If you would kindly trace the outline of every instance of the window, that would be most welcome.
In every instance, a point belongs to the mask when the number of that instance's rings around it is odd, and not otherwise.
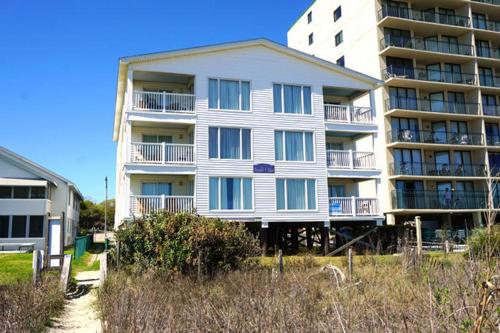
[[[229,128],[225,128],[209,127],[209,158],[230,159],[240,159],[247,160],[251,159],[251,129]]]
[[[29,187],[23,186],[17,186],[13,187],[13,197],[16,199],[20,199],[29,198]]]
[[[273,96],[274,112],[277,113],[304,114],[312,114],[311,93],[311,88],[307,86],[303,86],[278,84],[273,84]]]
[[[476,52],[477,56],[482,57],[491,57],[491,55],[489,46],[489,42],[484,40],[477,40],[476,38]]]
[[[389,100],[390,106],[389,104],[390,109],[400,109],[415,110],[417,109],[417,105],[416,90],[411,88],[389,87]]]
[[[345,197],[345,185],[329,185],[328,188],[329,198],[336,197]]]
[[[486,16],[482,14],[472,13],[472,15],[473,27],[477,29],[486,29]]]
[[[172,143],[173,141],[173,140],[172,136],[156,135],[143,135],[143,142],[146,143]]]
[[[276,179],[276,200],[277,210],[316,210],[316,181],[313,179]]]
[[[334,17],[334,22],[336,22],[342,15],[341,6],[337,7],[337,10],[336,8],[333,15]]]
[[[341,31],[335,35],[335,45],[337,46],[343,42],[343,32]]]
[[[172,195],[172,184],[170,183],[143,183],[142,186],[142,195],[158,196],[163,195],[168,196]]]
[[[14,238],[26,238],[26,234],[27,216],[13,216],[12,219],[12,226],[11,237]]]
[[[393,168],[394,174],[415,175],[423,175],[423,171],[421,151],[417,149],[400,149],[398,148],[394,150],[393,154],[394,158],[394,163]]]
[[[0,238],[8,238],[9,236],[9,224],[10,216],[0,216]]]
[[[345,66],[345,60],[344,56],[341,56],[338,60],[337,58],[336,64],[343,67]]]
[[[496,103],[496,97],[493,95],[482,94],[482,101],[483,113],[486,115],[497,115],[496,112],[497,114],[496,108],[497,110]],[[0,192],[0,196],[1,198],[1,194]]]
[[[45,187],[41,187],[31,187],[31,193],[30,197],[33,199],[44,199],[46,195],[45,192]]]
[[[493,76],[492,69],[489,68],[479,67],[479,77],[480,85],[483,86],[494,86],[493,81]]]
[[[250,111],[250,82],[246,81],[215,79],[209,79],[209,109],[234,110],[241,110]]]
[[[44,216],[30,216],[29,219],[29,237],[43,237],[43,228]]]
[[[313,33],[311,33],[310,35],[309,33],[308,40],[308,44],[310,45],[312,44],[314,40],[313,39]]]
[[[0,199],[10,199],[12,196],[12,187],[8,186],[0,186]]]
[[[216,177],[209,177],[209,210],[253,210],[253,187],[251,178],[238,178]]]
[[[308,24],[312,22],[312,11],[308,13],[307,18]]]
[[[278,161],[314,161],[314,145],[313,132],[291,131],[275,131],[275,159]]]

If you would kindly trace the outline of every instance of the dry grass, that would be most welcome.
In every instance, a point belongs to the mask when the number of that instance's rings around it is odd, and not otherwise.
[[[352,280],[341,282],[329,271],[321,271],[306,258],[300,263],[289,266],[283,276],[264,268],[254,268],[219,275],[212,279],[199,282],[190,277],[153,272],[137,275],[121,272],[112,273],[99,294],[100,306],[105,332],[410,332],[470,332],[476,316],[476,302],[481,289],[483,264],[458,258],[444,262],[434,259],[427,259],[417,268],[408,268],[403,258],[390,262],[380,262],[367,256],[357,264]],[[498,314],[494,312],[499,306],[497,298],[493,310],[483,326],[484,332],[494,332]],[[498,264],[494,269],[498,272]]]
[[[37,332],[44,331],[45,327],[49,322],[50,318],[56,315],[62,310],[64,303],[64,294],[59,290],[58,279],[48,274],[39,285],[35,287],[31,282],[19,282],[0,287],[0,332]]]

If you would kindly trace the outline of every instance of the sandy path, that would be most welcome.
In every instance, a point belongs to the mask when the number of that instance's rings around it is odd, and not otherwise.
[[[78,297],[80,295],[74,295],[75,298],[68,300],[63,313],[61,317],[53,321],[52,326],[49,330],[49,333],[60,333],[64,332],[87,333],[101,332],[101,325],[94,308],[94,303],[96,299],[96,292],[95,288],[99,286],[99,281],[100,271],[89,271],[87,272],[81,272],[77,274],[76,279],[83,295]]]

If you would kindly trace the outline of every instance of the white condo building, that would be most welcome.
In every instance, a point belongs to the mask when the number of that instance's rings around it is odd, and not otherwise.
[[[378,155],[384,153],[383,131],[377,126],[383,116],[374,104],[374,91],[382,82],[373,78],[267,40],[253,40],[121,58],[119,64],[113,139],[117,141],[116,205],[115,228],[125,221],[149,214],[156,210],[179,211],[194,211],[201,215],[246,222],[252,228],[260,229],[266,246],[289,241],[297,248],[298,233],[305,233],[310,247],[314,241],[327,243],[330,228],[354,221],[371,225],[381,224],[384,219],[380,205],[382,166]]]
[[[375,92],[375,109],[384,115],[378,118],[378,125],[385,133],[379,142],[387,147],[378,157],[382,168],[381,207],[388,224],[400,225],[418,215],[422,217],[425,241],[435,241],[443,228],[454,233],[447,236],[462,242],[471,228],[482,224],[482,215],[487,210],[488,182],[497,182],[500,163],[500,110],[499,106],[500,87],[498,73],[500,69],[500,2],[496,0],[417,0],[403,1],[381,0],[316,0],[309,6],[288,31],[288,46],[301,51],[348,67],[384,81],[384,85]],[[500,201],[500,192],[494,189],[493,200],[495,207]]]

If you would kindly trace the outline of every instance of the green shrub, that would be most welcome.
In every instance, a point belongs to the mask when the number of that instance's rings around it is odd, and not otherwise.
[[[477,228],[473,230],[472,234],[469,238],[467,242],[470,250],[471,255],[476,256],[483,256],[487,253],[490,252],[492,256],[499,257],[500,255],[500,225],[496,224],[491,227],[491,234],[488,238],[487,228]]]
[[[116,232],[116,238],[120,243],[120,261],[125,264],[132,264],[140,268],[159,268],[186,273],[196,270],[200,261],[204,273],[213,273],[220,270],[224,271],[236,268],[247,258],[258,254],[258,241],[245,229],[244,224],[226,221],[216,218],[209,218],[183,213],[176,214],[164,213],[159,213],[139,220]]]

